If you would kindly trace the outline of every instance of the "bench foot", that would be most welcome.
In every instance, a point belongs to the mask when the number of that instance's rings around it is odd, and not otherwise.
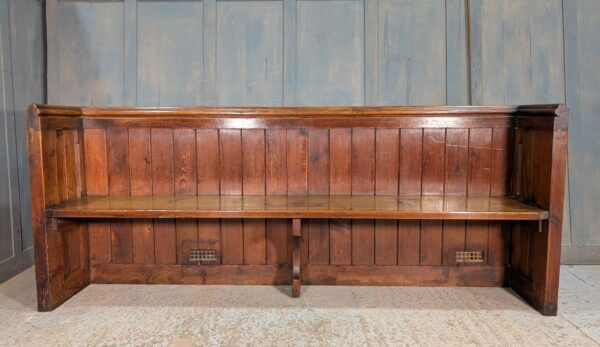
[[[292,297],[297,298],[300,296],[301,283],[300,272],[300,247],[301,225],[301,219],[292,219],[292,252],[293,250],[292,259]]]

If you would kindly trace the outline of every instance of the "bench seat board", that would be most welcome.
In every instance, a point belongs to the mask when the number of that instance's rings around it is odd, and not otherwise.
[[[543,220],[548,218],[548,211],[505,197],[496,197],[404,196],[249,196],[170,196],[128,197],[113,196],[99,197],[83,197],[79,199],[65,202],[57,206],[47,209],[47,216],[61,218],[306,218],[401,219],[490,220]]]

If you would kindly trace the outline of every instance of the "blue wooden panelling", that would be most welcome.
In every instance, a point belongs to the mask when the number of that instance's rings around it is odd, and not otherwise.
[[[203,7],[201,2],[172,2],[168,1],[158,2],[138,2],[137,21],[137,105],[158,106],[203,105]]]
[[[296,105],[364,105],[364,5],[362,1],[297,1],[297,29],[296,41],[297,45],[296,70]]]
[[[27,154],[25,128],[27,121],[26,112],[29,102],[44,102],[42,15],[43,6],[38,0],[28,0],[16,1],[0,0],[0,180],[0,252],[0,282],[19,272],[33,263],[31,224],[31,214],[29,200],[29,188],[27,170]]]
[[[600,2],[594,0],[564,1],[564,19],[566,82],[567,101],[570,109],[569,130],[569,176],[571,215],[571,245],[563,245],[563,261],[570,263],[600,263],[600,218],[599,214],[600,186],[597,181],[600,174],[600,107]]]
[[[570,189],[567,193],[564,232],[564,243],[573,245],[566,261],[585,259],[600,262],[600,218],[595,212],[600,191],[591,182],[600,172],[595,156],[600,150],[595,135],[599,130],[594,120],[600,112],[597,99],[599,46],[596,32],[600,31],[598,2],[594,0],[330,0],[216,1],[171,0],[69,1],[48,0],[46,4],[48,45],[48,96],[50,102],[80,104],[124,104],[285,105],[500,104],[568,102],[572,111],[570,135]],[[569,224],[569,201],[574,218]]]
[[[123,2],[81,2],[61,1],[58,5],[56,35],[58,48],[52,69],[57,69],[56,80],[48,80],[48,89],[57,88],[59,93],[54,101],[61,104],[78,105],[84,104],[93,105],[119,105],[124,103],[124,49]]]
[[[217,87],[218,103],[222,105],[251,105],[281,106],[283,102],[283,3],[279,1],[219,1],[217,5]]]
[[[446,103],[446,44],[445,9],[443,0],[401,0],[379,0],[379,28],[378,32],[379,48],[379,94],[378,103],[384,105],[433,105]]]

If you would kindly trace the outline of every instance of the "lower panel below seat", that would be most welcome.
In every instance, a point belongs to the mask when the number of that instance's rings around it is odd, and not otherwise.
[[[301,268],[301,275],[303,284],[324,285],[399,285],[422,286],[507,286],[508,272],[506,267],[492,266],[362,266],[308,265]],[[133,264],[97,264],[91,266],[91,283],[173,284],[246,284],[250,285],[267,284],[291,284],[291,268],[288,264],[278,265],[155,265]]]

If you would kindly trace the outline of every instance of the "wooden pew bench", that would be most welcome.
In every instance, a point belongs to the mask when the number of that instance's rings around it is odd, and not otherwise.
[[[105,108],[32,105],[29,126],[29,153],[39,310],[52,310],[90,283],[271,284],[292,284],[292,296],[299,297],[301,284],[456,286],[510,286],[543,314],[556,314],[566,151],[567,112],[564,105],[464,107],[242,108]]]

